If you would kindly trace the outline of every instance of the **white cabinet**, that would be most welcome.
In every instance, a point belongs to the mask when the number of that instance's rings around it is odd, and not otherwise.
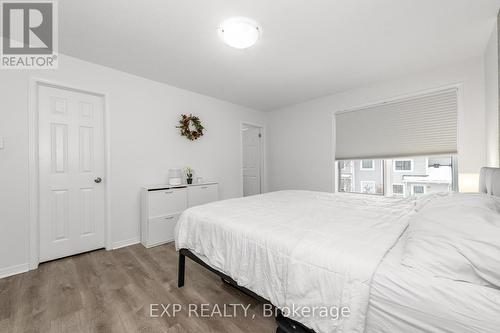
[[[218,184],[203,184],[205,185],[190,186],[187,190],[188,196],[187,198],[188,206],[191,207],[219,200],[218,199]]]
[[[180,215],[186,208],[207,203],[218,200],[218,183],[205,183],[200,184],[173,186],[167,185],[147,186],[142,189],[141,200],[141,243],[146,247],[150,247],[166,243],[174,240],[174,232],[175,226]]]

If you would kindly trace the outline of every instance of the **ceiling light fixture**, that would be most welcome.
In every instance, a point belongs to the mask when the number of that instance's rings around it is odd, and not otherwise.
[[[234,48],[239,49],[244,49],[248,48],[252,46],[257,42],[260,37],[261,33],[261,29],[256,22],[248,18],[242,17],[234,17],[226,20],[221,23],[218,30],[220,37],[224,43]]]

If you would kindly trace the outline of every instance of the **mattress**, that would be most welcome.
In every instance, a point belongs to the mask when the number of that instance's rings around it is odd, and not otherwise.
[[[404,233],[398,242],[381,263],[372,281],[366,328],[366,333],[423,333],[441,333],[445,332],[454,333],[500,333],[500,290],[491,287],[487,287],[440,278],[436,278],[425,272],[403,266],[400,262],[404,248],[405,238]]]

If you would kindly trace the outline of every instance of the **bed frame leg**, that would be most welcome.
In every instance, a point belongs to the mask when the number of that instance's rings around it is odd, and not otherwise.
[[[181,288],[184,286],[185,274],[185,255],[179,252],[178,274],[178,287]]]

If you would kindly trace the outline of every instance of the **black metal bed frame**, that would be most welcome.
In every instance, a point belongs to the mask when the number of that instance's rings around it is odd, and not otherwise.
[[[238,285],[236,281],[229,276],[215,269],[207,264],[188,249],[179,249],[178,276],[178,287],[181,288],[185,285],[185,256],[212,272],[218,275],[222,280],[222,281],[246,294],[251,297],[263,303],[271,304],[272,303],[252,291],[244,287]],[[276,333],[314,333],[314,331],[291,319],[284,317],[279,311],[276,320],[278,325]]]

